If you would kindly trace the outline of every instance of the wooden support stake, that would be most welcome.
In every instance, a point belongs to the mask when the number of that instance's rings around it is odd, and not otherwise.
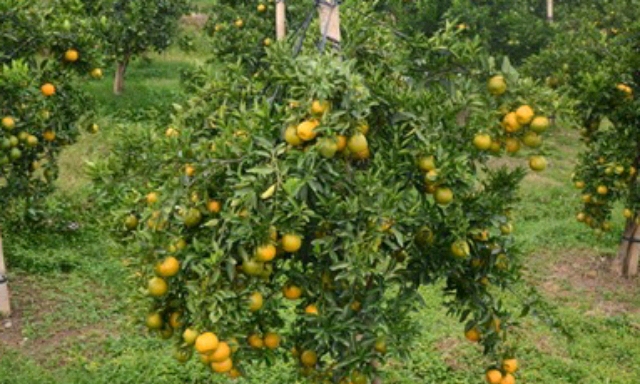
[[[631,243],[626,259],[625,268],[625,276],[629,278],[634,277],[638,275],[638,270],[640,258],[640,244],[637,239],[640,239],[640,225],[636,225],[635,231],[632,236],[633,240]]]
[[[8,283],[6,280],[6,269],[4,259],[2,243],[2,237],[0,232],[0,319],[7,317],[11,314],[9,296]]]
[[[341,40],[340,25],[340,19],[339,6],[336,0],[324,0],[318,4],[318,11],[319,15],[321,36],[326,36],[327,41],[331,43],[335,46],[339,46]]]
[[[554,12],[553,8],[554,4],[553,5],[553,0],[547,0],[547,20],[550,22],[554,21],[553,20],[553,16]]]
[[[283,40],[286,35],[286,9],[285,0],[280,0],[276,2],[276,36],[277,40]]]
[[[611,267],[613,272],[618,276],[623,276],[625,273],[625,265],[631,242],[628,239],[633,237],[635,229],[634,220],[627,220],[626,226],[623,235],[623,237],[620,243],[618,253],[616,258],[613,262]]]

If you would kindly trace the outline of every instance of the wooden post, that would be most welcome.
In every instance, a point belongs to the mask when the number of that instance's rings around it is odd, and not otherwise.
[[[318,6],[318,10],[320,22],[320,30],[322,38],[321,47],[328,41],[332,43],[335,47],[339,47],[341,39],[340,26],[340,18],[338,0],[321,0]]]
[[[283,40],[286,35],[286,9],[285,0],[276,0],[276,36],[277,40]]]
[[[9,297],[8,284],[6,277],[6,269],[4,259],[2,243],[2,237],[0,232],[0,319],[7,318],[11,314]]]
[[[553,0],[547,0],[547,19],[549,22],[553,22]]]

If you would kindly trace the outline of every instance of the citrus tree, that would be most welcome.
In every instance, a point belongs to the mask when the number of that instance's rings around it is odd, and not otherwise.
[[[634,38],[638,34],[637,13],[628,9],[625,2],[607,2],[596,7],[587,8],[573,19],[566,22],[574,31],[563,36],[559,35],[546,51],[530,59],[526,69],[547,77],[548,84],[558,87],[576,100],[577,119],[586,149],[580,156],[573,178],[574,186],[581,191],[580,199],[582,206],[575,218],[590,227],[598,234],[611,230],[612,213],[617,202],[623,202],[619,212],[627,221],[618,256],[614,264],[615,272],[629,276],[637,275],[640,250],[636,241],[640,236],[638,228],[638,210],[639,202],[637,176],[640,158],[640,138],[635,127],[638,117],[638,105],[635,99],[635,92],[640,75],[637,69],[639,63],[637,54],[638,46]],[[554,71],[546,65],[553,62]],[[541,67],[549,70],[540,72]]]
[[[203,365],[216,372],[238,378],[250,364],[284,359],[293,360],[299,374],[318,382],[379,382],[384,362],[391,356],[406,356],[415,324],[410,316],[421,303],[420,286],[441,283],[449,312],[461,322],[461,331],[470,342],[479,343],[494,360],[485,374],[488,383],[514,384],[517,361],[506,335],[518,320],[502,303],[499,292],[518,280],[518,262],[513,253],[513,210],[524,169],[492,166],[491,158],[530,148],[527,163],[535,171],[543,171],[547,164],[539,150],[544,132],[549,128],[555,94],[522,77],[506,62],[500,69],[475,43],[463,40],[452,25],[433,36],[401,38],[389,24],[389,14],[373,12],[371,6],[347,2],[341,6],[345,37],[341,50],[317,51],[318,33],[304,34],[301,53],[295,56],[295,38],[268,46],[256,76],[235,61],[218,63],[217,70],[187,102],[176,106],[172,124],[149,136],[145,154],[132,156],[127,145],[117,148],[110,160],[92,168],[98,187],[107,190],[118,180],[130,180],[131,189],[123,194],[128,205],[116,219],[142,286],[138,299],[146,304],[144,318],[148,329],[175,343],[177,360],[185,362],[195,353]],[[426,74],[409,77],[414,71],[406,65],[422,52],[421,66],[446,70],[435,80]],[[448,67],[457,68],[460,61],[476,67],[464,77]]]
[[[0,216],[0,221],[13,213],[11,202],[18,198],[28,201],[37,200],[50,190],[57,173],[56,159],[62,147],[74,142],[79,132],[78,123],[87,110],[87,96],[77,89],[74,79],[78,76],[91,77],[101,77],[99,66],[101,54],[96,48],[97,42],[86,30],[91,29],[89,21],[76,18],[70,13],[62,12],[52,3],[48,8],[34,5],[27,1],[14,0],[1,4],[0,47],[0,88],[2,95],[0,102],[0,203],[4,208]]]
[[[178,24],[180,17],[187,11],[188,0],[97,0],[88,2],[77,0],[60,0],[62,9],[79,9],[88,17],[99,20],[92,32],[95,36],[100,36],[104,50],[110,59],[116,62],[116,67],[113,90],[116,95],[124,92],[125,76],[128,65],[136,58],[149,51],[161,52],[165,50],[173,43],[178,31]]]

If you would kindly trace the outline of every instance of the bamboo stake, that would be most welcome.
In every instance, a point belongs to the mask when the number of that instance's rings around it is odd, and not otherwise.
[[[547,20],[550,22],[554,21],[553,20],[553,15],[554,11],[553,6],[554,8],[553,0],[547,0]]]
[[[4,259],[2,243],[2,237],[0,232],[0,318],[8,317],[11,313],[10,305],[9,296],[8,284],[6,280],[6,269]]]
[[[625,268],[627,256],[629,252],[631,242],[626,239],[629,239],[633,236],[635,231],[635,227],[634,220],[631,219],[627,221],[624,233],[623,232],[623,237],[620,243],[618,253],[616,258],[613,262],[611,268],[614,273],[619,276],[623,276],[625,273]]]
[[[283,40],[286,35],[286,9],[285,0],[278,0],[276,3],[276,36],[277,40]]]
[[[323,36],[322,47],[325,43],[324,39],[328,40],[335,46],[339,46],[341,39],[339,6],[337,0],[324,0],[319,2],[318,7],[321,35]]]
[[[640,258],[640,225],[636,225],[632,240],[626,260],[625,267],[625,276],[630,278],[638,275],[638,271]]]

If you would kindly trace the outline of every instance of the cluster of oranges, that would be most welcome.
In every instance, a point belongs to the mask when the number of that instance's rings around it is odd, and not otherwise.
[[[323,136],[318,133],[321,127],[321,120],[324,114],[329,112],[330,108],[329,102],[325,101],[314,100],[311,104],[309,117],[296,125],[291,125],[286,128],[284,132],[284,140],[294,148],[303,148],[307,151],[311,146],[315,146],[319,154],[326,158],[332,158],[339,154],[357,160],[367,160],[371,155],[370,149],[366,136],[369,131],[369,124],[365,121],[361,121],[358,125],[354,133],[349,137],[340,134]],[[295,102],[291,102],[289,106],[293,108],[299,107],[299,103]]]
[[[493,153],[500,153],[503,148],[508,154],[514,154],[520,151],[522,145],[533,149],[538,148],[542,145],[542,139],[541,134],[545,132],[550,126],[550,121],[548,117],[537,114],[531,106],[525,104],[518,106],[515,110],[511,110],[506,106],[501,107],[500,114],[502,117],[500,122],[501,130],[493,139],[490,134],[485,132],[478,133],[473,140],[473,144],[479,151],[487,151]],[[498,75],[491,78],[488,82],[488,91],[493,95],[497,97],[503,95],[508,89],[506,81],[503,76]],[[539,171],[546,169],[547,165],[546,159],[540,155],[534,155],[529,158],[529,165],[532,170]]]
[[[492,384],[515,384],[516,380],[514,374],[518,368],[518,360],[511,358],[513,359],[505,359],[502,363],[501,369],[493,368],[486,372],[486,379],[487,383]]]

